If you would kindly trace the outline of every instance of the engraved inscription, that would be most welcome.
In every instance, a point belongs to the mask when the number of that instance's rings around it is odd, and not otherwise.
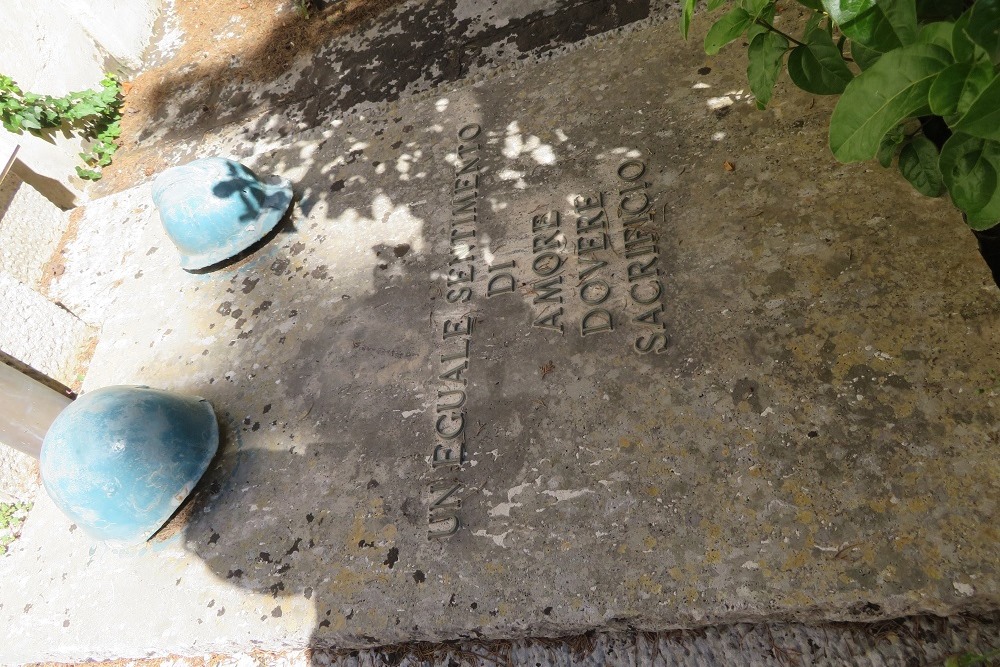
[[[445,282],[447,303],[461,307],[465,313],[448,313],[438,331],[441,343],[434,422],[434,443],[429,460],[432,470],[441,475],[449,475],[450,479],[437,479],[428,486],[431,498],[428,510],[428,539],[441,539],[455,534],[462,524],[458,511],[461,507],[461,491],[465,485],[457,478],[465,459],[468,415],[466,389],[475,320],[468,312],[475,295],[476,265],[476,245],[480,175],[480,136],[483,129],[475,123],[462,127],[458,132],[457,158],[451,192],[451,215],[448,228],[449,258]],[[502,291],[503,286],[498,283],[495,289]]]
[[[646,164],[634,159],[623,162],[616,171],[621,184],[618,190],[618,216],[622,226],[622,238],[628,263],[626,272],[628,283],[628,297],[638,312],[631,320],[644,330],[634,338],[633,347],[639,353],[661,353],[667,351],[668,341],[664,319],[663,286],[659,266],[658,239],[653,226],[654,209],[647,191],[651,184],[643,179],[646,172]]]
[[[586,336],[614,330],[614,319],[611,311],[601,305],[611,296],[612,287],[605,278],[607,271],[607,261],[598,257],[597,253],[611,248],[608,221],[603,201],[603,193],[577,196],[574,200],[574,207],[577,217],[576,221],[578,266],[578,297],[589,308],[580,320],[580,335]]]
[[[555,331],[562,335],[567,325],[577,327],[582,338],[618,331],[622,323],[638,329],[631,341],[633,350],[641,354],[665,352],[668,345],[665,320],[664,289],[657,235],[654,225],[654,205],[649,190],[652,184],[644,179],[648,167],[641,160],[629,159],[618,165],[616,188],[611,192],[594,191],[570,197],[573,208],[572,222],[564,222],[556,209],[531,217],[531,280],[524,285],[534,307],[533,326]],[[506,277],[497,282],[504,294],[513,290],[514,279]],[[618,212],[613,219],[609,210]],[[569,242],[566,235],[575,235]]]
[[[565,251],[566,239],[560,228],[560,216],[558,211],[551,210],[544,214],[533,216],[531,221],[532,239],[532,256],[531,269],[536,279],[530,284],[536,314],[532,326],[558,331],[561,335],[564,331],[562,301],[563,278],[562,273],[565,258],[561,253]]]

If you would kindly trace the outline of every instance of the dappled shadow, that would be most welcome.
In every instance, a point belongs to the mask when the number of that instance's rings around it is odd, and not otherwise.
[[[453,0],[349,0],[332,4],[304,21],[287,3],[278,5],[286,10],[260,21],[261,8],[240,8],[234,20],[196,2],[180,6],[192,40],[199,34],[202,41],[183,47],[175,59],[138,77],[127,95],[128,112],[123,119],[123,145],[97,190],[107,194],[166,167],[169,143],[195,141],[221,126],[245,122],[242,138],[251,142],[321,126],[360,106],[395,101],[403,93],[428,89],[504,63],[515,62],[648,17],[668,4],[657,0],[541,0],[523,5],[478,6]],[[196,22],[215,26],[194,28]]]

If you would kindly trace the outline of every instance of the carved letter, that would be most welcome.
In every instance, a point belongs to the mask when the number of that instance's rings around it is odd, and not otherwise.
[[[583,233],[600,229],[607,229],[607,221],[603,207],[594,215],[590,217],[581,215],[578,219],[576,225],[578,233]]]
[[[496,270],[505,269],[511,269],[515,267],[515,263],[514,260],[510,260],[501,264],[492,264],[488,265],[488,272],[491,273]]]
[[[429,527],[442,523],[446,523],[450,524],[448,528],[434,531],[428,531],[428,539],[442,539],[454,535],[459,529],[461,524],[457,515],[452,515],[442,518],[436,517],[429,522]]]
[[[603,193],[598,193],[594,195],[578,195],[574,200],[574,206],[577,213],[595,208],[603,207]]]
[[[471,316],[466,316],[461,320],[454,322],[446,320],[443,326],[443,340],[459,335],[469,335],[472,331],[474,321]]]
[[[634,318],[633,321],[658,328],[662,328],[666,325],[659,320],[660,315],[664,310],[664,306],[661,304],[656,307]]]
[[[447,482],[442,486],[431,484],[429,488],[431,494],[435,494],[441,491],[445,491],[445,493],[437,497],[431,504],[429,511],[431,513],[445,509],[461,509],[461,498],[456,498],[445,504],[446,500],[463,487],[462,483],[457,481],[452,482]]]
[[[650,269],[657,262],[658,258],[654,257],[646,263],[638,262],[629,263],[627,273],[629,282],[633,282],[642,278],[649,277],[654,277],[659,275],[659,268]]]
[[[565,246],[565,240],[560,231],[556,231],[546,238],[545,235],[534,236],[532,244],[532,249],[535,254],[544,250],[561,249]]]
[[[452,204],[452,215],[457,217],[465,213],[471,213],[474,215],[476,211],[476,200],[475,193],[471,193],[464,198],[457,200],[453,199]]]
[[[533,271],[541,277],[549,277],[556,273],[562,266],[563,260],[560,256],[552,252],[546,252],[535,256],[532,265]],[[553,259],[555,260],[554,266],[546,263]]]
[[[474,279],[474,265],[469,264],[466,270],[454,269],[455,268],[449,270],[447,284],[450,287],[456,284],[470,282]]]
[[[610,286],[608,282],[602,279],[594,279],[583,284],[579,290],[580,299],[589,305],[598,305],[604,302],[610,296]],[[598,296],[590,296],[592,291],[597,291]]]
[[[631,215],[638,215],[645,211],[651,203],[648,196],[645,192],[641,192],[635,195],[629,194],[622,198],[620,202],[620,208],[627,213]],[[626,205],[627,202],[631,202],[634,198],[638,198],[638,204],[634,203]]]
[[[669,339],[665,333],[655,333],[646,338],[645,336],[636,338],[634,345],[635,350],[643,354],[649,353],[658,342],[661,344],[656,353],[662,353],[667,351]]]
[[[446,447],[443,445],[436,445],[433,452],[431,463],[433,468],[448,466],[458,467],[463,463],[465,451],[464,443],[460,443],[457,448]]]
[[[437,412],[442,412],[450,410],[455,410],[461,408],[464,404],[466,400],[466,394],[464,390],[451,390],[443,392],[439,391],[438,394]],[[459,397],[455,403],[444,405],[441,403],[441,399],[449,395],[453,395],[458,393]]]
[[[661,297],[663,285],[658,279],[651,282],[656,286],[655,292],[649,299],[641,299],[637,296],[637,292],[640,285],[638,284],[633,284],[630,288],[630,294],[632,298],[637,304],[648,305],[657,301]]]
[[[642,177],[645,172],[646,168],[645,164],[637,160],[629,160],[619,165],[617,172],[618,176],[623,180],[629,182],[633,182]]]
[[[534,299],[532,303],[537,304],[544,302],[549,303],[562,303],[561,290],[561,286],[563,279],[561,275],[549,279],[532,283],[532,287],[539,293]]]
[[[658,253],[658,247],[654,244],[637,246],[630,249],[626,247],[625,257],[628,259],[645,256]]]
[[[464,192],[468,190],[475,190],[478,186],[479,175],[474,175],[470,178],[459,178],[455,180],[454,186],[453,190],[456,194],[460,192]],[[473,160],[473,162],[478,162],[479,158],[478,157]]]
[[[579,261],[580,265],[586,264],[590,266],[584,271],[580,272],[578,277],[581,281],[586,280],[589,275],[595,271],[599,270],[607,265],[606,261],[589,258],[581,257]]]
[[[458,412],[451,415],[458,414],[457,418],[453,416],[445,415],[441,415],[436,422],[435,429],[438,435],[447,440],[454,439],[463,434],[465,429],[465,412]],[[457,426],[452,430],[446,430],[446,423],[450,420],[453,422],[457,421]]]
[[[456,171],[458,176],[465,175],[473,171],[479,172],[479,168],[478,164],[480,160],[478,156],[465,163],[461,163],[461,168]],[[473,177],[477,187],[478,185],[478,175]],[[458,182],[456,179],[456,185]],[[457,186],[455,189],[458,190]]]
[[[578,255],[582,255],[602,250],[607,249],[610,241],[609,237],[607,233],[603,233],[598,236],[593,237],[587,236],[579,236],[577,240],[577,247]]]
[[[468,361],[463,361],[462,363],[447,371],[438,376],[441,381],[448,381],[460,383],[465,385],[467,381],[462,375],[468,367]]]
[[[532,216],[532,231],[536,232],[557,227],[559,226],[560,220],[558,211],[552,210],[543,215]]]
[[[492,297],[500,294],[513,293],[516,287],[514,277],[508,273],[502,273],[492,277],[487,284],[487,298]]]
[[[627,187],[619,190],[619,196],[623,198],[625,194],[631,193],[644,188],[648,188],[651,184],[647,182],[639,182]]]
[[[447,302],[452,303],[465,302],[469,301],[472,295],[472,290],[468,287],[463,287],[457,290],[449,290],[446,296]]]
[[[463,126],[458,132],[458,137],[464,141],[470,141],[478,137],[482,130],[482,128],[477,124],[473,123]]]
[[[474,229],[469,230],[465,231],[461,231],[457,229],[452,229],[450,233],[451,240],[452,244],[456,241],[464,240],[470,238],[474,238],[476,235],[476,230]],[[452,247],[454,252],[454,244]]]
[[[611,313],[604,309],[593,309],[586,314],[581,321],[581,335],[585,336],[606,331],[613,331],[613,322]]]
[[[625,228],[623,235],[626,249],[645,243],[650,243],[655,242],[657,237],[653,232],[636,227],[637,228]]]
[[[533,326],[550,329],[558,331],[562,334],[564,329],[563,324],[558,321],[563,312],[562,306],[553,311],[548,315],[541,316],[533,322]]]
[[[651,209],[638,216],[629,218],[622,216],[621,218],[623,226],[628,227],[628,226],[644,224],[648,222],[653,222],[655,217],[655,210]]]

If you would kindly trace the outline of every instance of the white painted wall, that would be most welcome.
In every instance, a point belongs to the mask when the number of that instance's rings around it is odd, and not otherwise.
[[[142,55],[150,39],[160,0],[15,0],[0,0],[0,72],[12,77],[26,91],[56,95],[97,86],[106,70],[141,68]],[[83,182],[74,174],[82,144],[78,139],[54,136],[49,142],[27,133],[15,137],[21,147],[14,171],[61,207],[70,207],[84,200]]]
[[[66,9],[68,15],[75,18],[86,32],[114,59],[129,69],[138,70],[142,65],[142,56],[149,42],[160,5],[160,0],[59,0]]]

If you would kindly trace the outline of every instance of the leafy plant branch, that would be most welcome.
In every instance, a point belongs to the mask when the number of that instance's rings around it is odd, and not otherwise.
[[[708,0],[708,10],[729,9],[710,26],[704,42],[705,52],[711,55],[743,36],[748,44],[748,80],[759,109],[767,108],[780,73],[786,69],[794,85],[812,94],[841,96],[830,118],[829,144],[837,160],[850,163],[875,158],[886,168],[895,162],[902,176],[920,193],[934,198],[947,193],[981,243],[980,250],[1000,285],[1000,0],[794,0],[809,13],[799,39],[773,26],[779,0]],[[682,0],[681,30],[686,38],[697,0]]]
[[[121,105],[123,101],[122,86],[117,76],[109,73],[103,78],[99,89],[74,92],[58,97],[25,92],[8,76],[0,75],[0,121],[8,131],[19,135],[25,130],[44,139],[46,133],[58,129],[65,129],[89,142],[80,156],[84,164],[75,168],[81,179],[98,180],[101,176],[101,168],[110,164],[117,147],[115,140],[120,136]]]

